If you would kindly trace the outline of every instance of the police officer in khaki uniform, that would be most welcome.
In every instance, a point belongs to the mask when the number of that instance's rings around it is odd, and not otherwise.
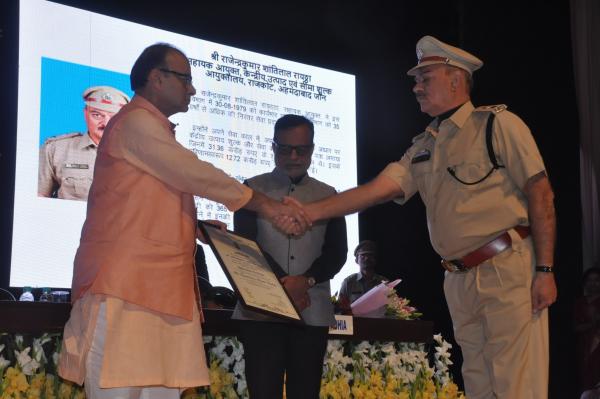
[[[83,94],[84,105],[84,116],[87,127],[87,134],[76,132],[48,138],[40,150],[39,161],[38,186],[38,196],[75,200],[87,200],[89,189],[92,181],[97,148],[105,128],[111,117],[120,110],[122,106],[129,102],[129,97],[121,91],[109,86],[97,86],[86,89]]]
[[[390,163],[373,181],[324,200],[309,204],[305,208],[313,221],[354,212],[391,199],[403,204],[418,191],[426,206],[431,242],[447,269],[444,288],[454,327],[456,340],[460,344],[464,359],[462,371],[468,398],[537,399],[547,398],[549,358],[547,308],[555,301],[557,293],[552,267],[556,232],[553,194],[541,156],[527,126],[504,106],[474,107],[470,101],[471,74],[483,65],[482,61],[461,49],[448,45],[430,36],[424,36],[417,44],[418,64],[407,73],[415,78],[414,92],[422,111],[435,118],[424,132],[414,138],[413,144],[399,161]]]

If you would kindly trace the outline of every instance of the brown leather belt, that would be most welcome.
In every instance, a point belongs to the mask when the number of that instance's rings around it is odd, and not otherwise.
[[[504,233],[483,246],[459,259],[451,260],[442,259],[441,262],[442,266],[447,270],[451,272],[465,272],[474,267],[490,259],[511,246],[512,241],[508,232],[504,232]],[[518,225],[513,228],[519,235],[523,239],[529,236],[530,232],[529,226]]]

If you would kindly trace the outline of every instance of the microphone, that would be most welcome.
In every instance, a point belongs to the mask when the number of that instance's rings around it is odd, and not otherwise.
[[[13,301],[17,301],[16,297],[8,290],[4,289],[5,288],[0,288],[0,291],[7,293],[12,299]]]

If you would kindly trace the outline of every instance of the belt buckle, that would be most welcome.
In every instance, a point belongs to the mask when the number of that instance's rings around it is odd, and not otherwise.
[[[441,259],[441,263],[444,268],[448,271],[454,273],[464,273],[468,271],[468,269],[461,260],[451,260]]]

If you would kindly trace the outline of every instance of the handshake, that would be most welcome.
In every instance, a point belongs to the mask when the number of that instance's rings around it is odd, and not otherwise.
[[[263,209],[261,213],[279,230],[286,234],[300,236],[304,234],[312,225],[316,218],[316,214],[310,204],[303,204],[291,197],[284,197],[281,202],[273,201],[269,201]]]

